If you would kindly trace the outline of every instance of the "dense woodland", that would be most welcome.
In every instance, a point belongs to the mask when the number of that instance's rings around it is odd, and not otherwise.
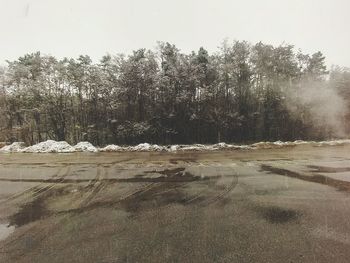
[[[253,45],[244,41],[226,42],[219,47],[217,52],[210,54],[203,48],[189,54],[184,54],[174,45],[160,42],[155,50],[138,49],[129,55],[106,55],[98,62],[94,63],[89,56],[81,56],[76,59],[60,59],[39,53],[27,54],[14,61],[9,61],[0,71],[0,141],[21,141],[32,144],[49,139],[64,140],[72,144],[81,141],[88,141],[96,145],[117,144],[133,144],[144,142],[161,144],[184,143],[214,143],[218,142],[243,143],[258,141],[293,140],[299,139],[310,140],[328,139],[341,136],[348,137],[350,130],[350,70],[334,66],[329,72],[325,65],[325,58],[320,51],[310,55],[296,51],[292,45],[273,46],[260,43]]]

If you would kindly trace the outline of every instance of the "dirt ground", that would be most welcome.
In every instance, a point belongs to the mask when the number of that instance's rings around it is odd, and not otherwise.
[[[88,262],[99,263],[130,262],[350,262],[350,146],[316,147],[306,145],[281,149],[208,152],[148,153],[101,153],[45,154],[0,154],[0,262]]]

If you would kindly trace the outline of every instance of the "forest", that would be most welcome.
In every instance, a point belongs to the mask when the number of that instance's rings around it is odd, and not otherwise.
[[[110,144],[131,145],[144,142],[161,144],[226,143],[244,143],[260,141],[320,140],[350,136],[350,69],[335,66],[327,70],[325,56],[320,52],[305,54],[288,43],[277,46],[261,43],[252,44],[245,41],[224,41],[212,55],[202,47],[188,54],[183,53],[173,44],[159,42],[154,50],[140,49],[129,54],[105,55],[96,63],[87,54],[74,58],[57,59],[53,56],[38,53],[26,54],[13,61],[8,61],[0,68],[0,141],[7,142],[21,141],[31,145],[49,139],[74,143],[87,141],[99,146]]]

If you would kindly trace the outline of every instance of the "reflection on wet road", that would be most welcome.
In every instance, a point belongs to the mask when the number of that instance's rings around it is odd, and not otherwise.
[[[48,154],[23,154],[1,155],[0,167],[0,262],[313,262],[346,262],[350,255],[348,248],[350,241],[350,176],[349,145],[323,148],[301,147],[291,149],[181,153],[148,153]]]

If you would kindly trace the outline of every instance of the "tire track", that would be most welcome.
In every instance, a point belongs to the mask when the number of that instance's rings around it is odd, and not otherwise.
[[[46,185],[50,183],[42,182],[37,185],[32,187],[30,187],[5,199],[0,201],[0,204],[6,203],[7,202],[12,201],[28,193],[32,192],[36,193],[40,193],[43,191],[45,191],[45,189],[50,187],[51,186]],[[58,169],[57,173],[56,173],[49,179],[55,179],[59,177],[63,182],[63,180],[70,172],[71,168],[70,164],[69,166],[62,167]],[[67,169],[63,174],[62,176],[59,176],[64,169],[65,168]]]
[[[106,174],[105,168],[103,166],[99,165],[97,167],[96,177],[86,186],[87,189],[91,188],[92,190],[88,196],[83,200],[79,206],[80,208],[87,206],[94,198],[99,192],[107,186],[107,183],[102,181],[102,180]]]
[[[207,199],[205,198],[204,198],[208,189],[206,189],[202,191],[196,196],[186,202],[188,204],[195,203],[197,200],[202,198],[202,200],[200,200],[198,204],[202,206],[208,206],[213,204],[225,198],[230,192],[234,190],[238,183],[238,176],[236,173],[232,176],[233,178],[231,182],[228,186],[225,186],[225,189],[216,195]],[[219,174],[222,178],[223,177],[222,173],[218,172],[218,176]],[[217,168],[216,168],[217,170],[219,169]]]

